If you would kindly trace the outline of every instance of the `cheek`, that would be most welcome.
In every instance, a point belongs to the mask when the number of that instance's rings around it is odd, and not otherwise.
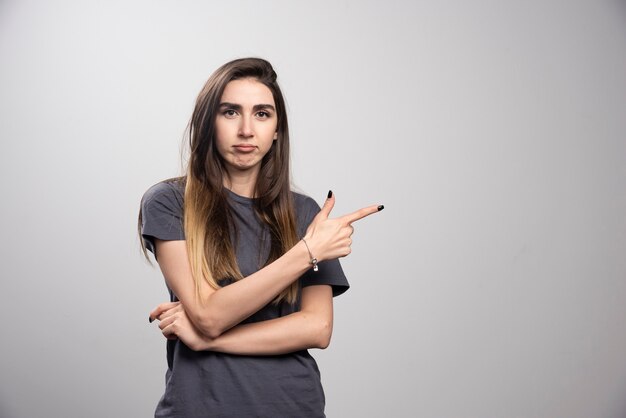
[[[215,128],[215,142],[218,149],[220,149],[224,147],[227,141],[228,136],[228,132],[227,127],[223,125],[225,124],[216,123]]]
[[[227,150],[227,146],[224,140],[221,140],[219,134],[216,130],[215,136],[215,140],[214,147],[215,145],[215,150],[220,157],[222,158],[226,158]]]
[[[271,125],[263,128],[263,137],[266,141],[270,141],[270,146],[274,141],[275,143],[274,139],[276,136],[277,126],[273,125]]]

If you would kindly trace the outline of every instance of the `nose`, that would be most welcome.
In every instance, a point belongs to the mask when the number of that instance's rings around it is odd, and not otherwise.
[[[246,138],[252,137],[254,134],[253,135],[252,123],[250,119],[250,118],[244,116],[239,120],[241,120],[239,128],[239,136]]]

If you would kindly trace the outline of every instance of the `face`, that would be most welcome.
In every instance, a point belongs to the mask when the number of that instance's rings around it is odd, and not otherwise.
[[[226,86],[220,101],[220,106],[216,118],[216,143],[218,151],[224,160],[229,175],[245,172],[257,175],[260,169],[262,159],[270,149],[277,136],[277,116],[273,96],[269,88],[252,78],[230,81]]]

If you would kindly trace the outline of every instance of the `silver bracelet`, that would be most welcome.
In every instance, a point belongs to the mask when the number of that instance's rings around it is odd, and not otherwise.
[[[317,271],[316,272],[319,270],[318,265],[318,259],[313,256],[307,243],[303,237],[302,240],[304,243],[306,247],[310,257],[310,264],[314,265],[313,266],[313,271]]]

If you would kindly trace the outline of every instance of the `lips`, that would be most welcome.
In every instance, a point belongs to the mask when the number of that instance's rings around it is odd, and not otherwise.
[[[248,144],[240,144],[238,145],[234,145],[233,148],[234,148],[238,151],[243,152],[251,152],[255,150],[256,148],[256,146]]]

